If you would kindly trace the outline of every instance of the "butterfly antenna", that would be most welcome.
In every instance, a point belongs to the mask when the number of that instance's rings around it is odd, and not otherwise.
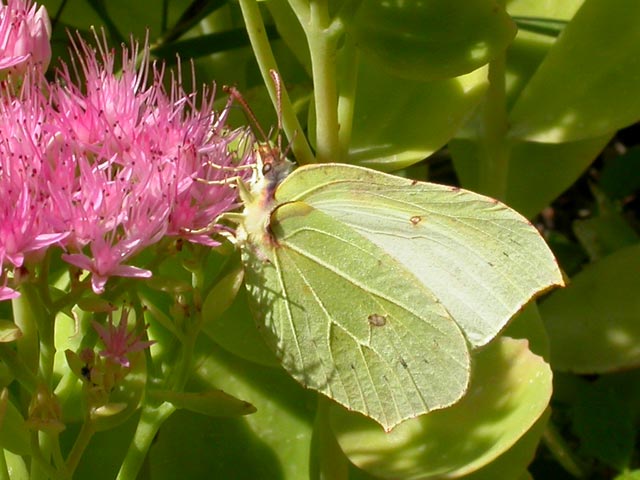
[[[256,129],[260,134],[265,142],[268,142],[268,138],[258,121],[254,113],[240,92],[233,86],[224,86],[223,91],[228,94],[244,108],[245,112],[251,121],[254,125]]]
[[[274,84],[276,91],[276,96],[277,130],[278,134],[277,139],[277,143],[278,151],[282,152],[282,142],[281,138],[282,126],[282,84],[281,79],[277,71],[273,69],[269,69],[269,73]]]

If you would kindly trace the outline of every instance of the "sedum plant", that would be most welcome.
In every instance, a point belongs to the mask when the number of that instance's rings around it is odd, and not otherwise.
[[[575,223],[569,235],[551,222],[551,203],[573,184],[618,131],[639,119],[637,4],[630,0],[574,0],[550,4],[521,0],[395,2],[310,0],[54,1],[9,0],[0,5],[0,393],[0,475],[6,478],[401,478],[522,479],[553,468],[575,478],[635,478],[633,459],[637,303],[627,288],[635,285],[637,233],[623,215],[637,185],[624,157],[606,165],[593,190],[595,216]],[[453,166],[460,184],[438,185],[440,165]],[[267,136],[260,125],[279,128]]]

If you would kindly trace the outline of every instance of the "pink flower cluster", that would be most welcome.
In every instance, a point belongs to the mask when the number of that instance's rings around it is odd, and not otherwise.
[[[30,0],[8,0],[6,6],[0,1],[0,78],[9,70],[23,73],[28,68],[38,64],[44,71],[47,67],[51,56],[50,38],[51,34],[51,27],[46,9],[42,6],[37,9],[35,4]]]
[[[200,100],[184,91],[178,78],[171,76],[169,89],[164,88],[165,68],[149,61],[148,48],[123,48],[121,64],[116,62],[115,52],[108,49],[104,40],[99,40],[95,48],[80,40],[76,40],[72,65],[59,68],[54,83],[47,83],[38,68],[27,71],[16,88],[10,78],[0,85],[0,276],[0,300],[15,297],[15,273],[31,258],[38,258],[46,248],[54,245],[62,248],[64,261],[91,273],[92,287],[97,294],[104,291],[106,281],[112,276],[149,277],[151,272],[127,263],[135,254],[166,236],[179,236],[188,241],[208,245],[217,245],[209,235],[198,232],[213,224],[219,215],[237,207],[238,198],[231,177],[242,174],[238,167],[251,161],[251,151],[239,156],[232,147],[248,135],[246,130],[230,130],[225,126],[229,103],[218,114],[213,110],[214,90],[203,91]],[[6,38],[5,24],[11,21],[2,16],[0,31]],[[10,2],[9,9],[23,2]]]

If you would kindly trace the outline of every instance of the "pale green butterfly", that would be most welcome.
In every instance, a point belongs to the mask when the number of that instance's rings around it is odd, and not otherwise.
[[[304,165],[290,173],[291,163],[270,154],[257,169],[249,186],[239,187],[245,208],[237,232],[245,269],[246,286],[262,333],[284,367],[300,383],[376,420],[388,431],[403,420],[457,403],[467,389],[470,372],[469,350],[484,345],[494,338],[518,310],[538,293],[563,282],[557,263],[536,229],[522,216],[494,199],[457,188],[409,180],[360,167],[343,164]]]

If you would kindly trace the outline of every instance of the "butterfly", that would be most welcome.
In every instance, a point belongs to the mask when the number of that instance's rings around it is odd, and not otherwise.
[[[533,296],[555,285],[562,285],[562,275],[548,247],[531,223],[501,202],[458,188],[411,180],[352,165],[340,164],[306,165],[293,170],[289,160],[269,158],[261,166],[250,185],[241,192],[245,210],[237,232],[245,270],[246,287],[262,333],[286,370],[300,383],[378,421],[386,430],[411,417],[454,404],[466,393],[470,373],[469,350],[487,344]]]
[[[348,408],[374,419],[387,431],[404,420],[455,404],[467,391],[471,368],[470,351],[489,343],[531,298],[563,282],[559,266],[538,231],[528,220],[499,201],[460,188],[412,180],[349,164],[312,164],[296,168],[279,149],[261,145],[250,182],[238,184],[244,209],[239,218],[236,236],[245,270],[245,283],[258,328],[286,371],[304,386],[316,390]]]

